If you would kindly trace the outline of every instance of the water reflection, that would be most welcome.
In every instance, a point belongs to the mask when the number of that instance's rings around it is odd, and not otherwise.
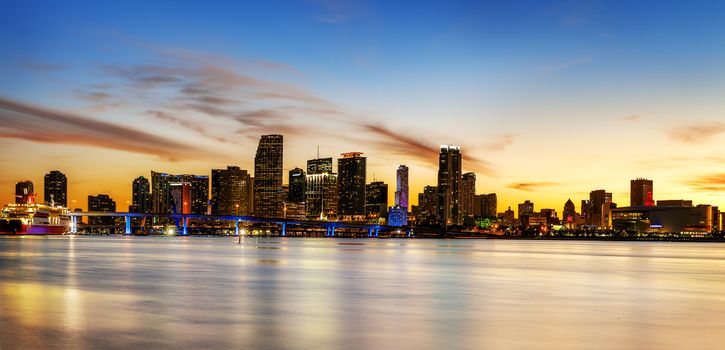
[[[27,239],[1,237],[0,242],[0,349],[50,348],[254,348],[264,349],[335,348],[358,349],[383,348],[408,349],[473,348],[646,348],[669,349],[718,347],[725,337],[720,331],[725,325],[725,295],[725,251],[723,245],[692,243],[445,240],[244,239],[239,245],[234,238],[74,237],[46,237]]]

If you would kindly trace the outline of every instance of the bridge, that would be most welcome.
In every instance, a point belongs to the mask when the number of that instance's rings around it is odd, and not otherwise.
[[[70,212],[71,222],[70,233],[78,233],[78,218],[87,217],[123,217],[125,222],[125,227],[124,234],[129,235],[133,234],[131,220],[133,218],[141,218],[143,223],[148,218],[164,218],[173,219],[176,223],[177,227],[181,227],[182,231],[181,235],[188,235],[189,220],[209,220],[234,222],[235,226],[235,235],[239,235],[240,231],[240,223],[264,223],[278,225],[280,226],[280,236],[287,236],[287,226],[292,225],[303,227],[313,227],[326,229],[326,237],[336,237],[336,229],[353,229],[367,232],[368,237],[378,237],[380,231],[387,232],[398,232],[402,228],[393,226],[374,224],[368,224],[355,222],[335,221],[307,220],[302,220],[282,218],[271,218],[252,216],[222,215],[176,214],[137,213],[127,212]],[[405,236],[412,237],[413,232],[409,227],[405,231]]]

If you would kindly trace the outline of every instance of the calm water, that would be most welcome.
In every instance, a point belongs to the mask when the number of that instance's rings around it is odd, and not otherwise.
[[[0,349],[139,348],[351,349],[471,349],[498,348],[585,349],[650,349],[719,348],[725,341],[725,245],[693,243],[462,240],[247,239],[239,246],[233,238],[63,237],[16,238],[0,236]]]

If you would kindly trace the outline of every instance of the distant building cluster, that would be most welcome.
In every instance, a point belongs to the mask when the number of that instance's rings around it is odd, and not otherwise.
[[[678,199],[654,200],[654,184],[652,180],[641,178],[630,180],[630,206],[618,208],[611,193],[603,189],[592,190],[587,198],[581,200],[578,212],[574,201],[567,199],[560,217],[554,208],[542,208],[537,211],[533,202],[528,200],[499,213],[497,193],[477,194],[475,172],[462,173],[462,153],[459,146],[441,145],[438,161],[437,184],[425,186],[417,196],[418,205],[409,206],[409,169],[405,164],[397,167],[393,206],[388,206],[389,186],[382,181],[367,182],[367,158],[360,152],[344,152],[337,160],[337,173],[332,157],[309,159],[305,169],[296,167],[289,171],[288,184],[283,184],[283,135],[262,135],[254,159],[254,169],[251,173],[237,166],[211,170],[211,175],[173,174],[151,171],[150,178],[140,176],[132,181],[132,197],[127,211],[136,213],[189,214],[228,216],[256,216],[260,217],[360,222],[398,226],[438,227],[443,229],[532,230],[543,232],[565,229],[613,230],[638,233],[676,232],[697,234],[722,230],[722,216],[717,206],[706,204],[693,205],[691,200]],[[61,206],[69,206],[68,199],[67,176],[54,169],[44,176],[44,199],[46,203]],[[116,212],[116,202],[106,194],[88,195],[88,211]],[[16,182],[16,203],[29,203],[36,198],[32,181]],[[111,225],[113,219],[108,217],[90,217],[92,224]]]

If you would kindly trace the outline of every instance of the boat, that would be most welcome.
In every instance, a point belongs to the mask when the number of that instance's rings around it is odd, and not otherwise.
[[[60,235],[69,232],[71,223],[69,209],[61,206],[38,204],[31,200],[26,203],[13,203],[5,205],[0,214],[0,234],[32,235],[36,234],[41,235]]]

